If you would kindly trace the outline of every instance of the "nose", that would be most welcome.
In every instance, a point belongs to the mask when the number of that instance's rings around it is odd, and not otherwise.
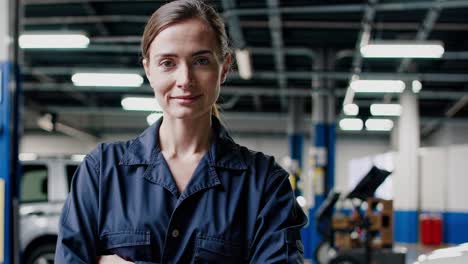
[[[183,89],[190,89],[193,84],[193,80],[192,71],[190,66],[186,64],[181,64],[177,71],[176,84],[177,87]]]

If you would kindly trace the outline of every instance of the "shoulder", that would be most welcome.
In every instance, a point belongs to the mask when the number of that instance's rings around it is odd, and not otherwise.
[[[276,160],[274,156],[266,154],[260,151],[252,150],[244,146],[238,145],[240,152],[244,158],[248,170],[253,171],[258,176],[262,176],[270,179],[274,177],[282,176],[287,177],[289,173],[281,167]]]
[[[86,155],[85,160],[95,163],[100,163],[104,161],[108,162],[110,160],[114,161],[118,163],[124,156],[127,151],[131,148],[133,143],[136,139],[132,139],[127,141],[122,141],[104,142],[100,143]]]

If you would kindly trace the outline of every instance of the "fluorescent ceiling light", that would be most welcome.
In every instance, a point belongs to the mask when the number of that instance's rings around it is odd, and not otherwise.
[[[350,85],[353,90],[358,93],[401,93],[405,88],[405,83],[400,80],[356,80],[352,81]]]
[[[22,161],[28,161],[37,160],[38,156],[37,154],[33,153],[20,153],[19,156],[19,160]]]
[[[343,110],[345,114],[346,115],[350,116],[354,116],[358,115],[359,111],[359,107],[355,104],[346,104],[343,106]]]
[[[146,119],[149,126],[150,126],[158,120],[159,118],[163,116],[163,114],[161,113],[153,113],[149,115],[148,115]]]
[[[371,44],[365,45],[360,49],[362,56],[368,58],[441,58],[444,53],[444,48],[441,42],[411,43],[385,42],[376,42]]]
[[[415,79],[412,83],[412,91],[415,93],[419,93],[419,92],[422,88],[422,83],[420,81],[416,80]]]
[[[402,109],[401,105],[397,104],[372,104],[370,107],[370,111],[373,116],[400,116],[402,111]]]
[[[89,38],[83,34],[71,34],[49,33],[28,33],[22,34],[19,38],[19,46],[24,49],[62,49],[83,48],[87,48],[90,42]]]
[[[141,111],[162,112],[162,108],[159,105],[157,101],[154,97],[124,97],[121,102],[123,109],[131,111]]]
[[[388,131],[392,130],[393,126],[393,121],[389,119],[374,119],[370,118],[372,119],[367,119],[365,123],[366,129],[366,130],[371,131]]]
[[[358,131],[362,130],[363,126],[363,122],[361,119],[357,118],[345,118],[341,120],[340,119],[339,125],[341,130],[350,131]]]
[[[239,75],[242,79],[251,79],[252,77],[252,71],[251,58],[250,51],[246,49],[236,49],[235,52],[236,59]]]
[[[140,87],[143,83],[143,78],[139,74],[129,73],[77,73],[72,76],[72,80],[75,86],[95,86],[118,87]]]

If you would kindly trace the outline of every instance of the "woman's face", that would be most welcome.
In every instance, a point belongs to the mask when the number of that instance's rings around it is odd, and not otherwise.
[[[166,116],[177,118],[195,118],[205,114],[209,114],[219,95],[220,85],[225,79],[229,68],[230,60],[229,54],[224,60],[217,53],[218,47],[214,33],[209,25],[198,19],[191,19],[168,26],[157,35],[150,46],[149,58],[143,61],[146,75],[154,91],[156,99],[162,108]]]

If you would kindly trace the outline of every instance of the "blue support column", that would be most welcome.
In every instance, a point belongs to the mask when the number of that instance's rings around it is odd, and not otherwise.
[[[0,237],[3,241],[3,257],[0,253],[0,263],[13,263],[14,256],[15,234],[16,226],[14,222],[15,208],[14,204],[17,204],[18,186],[16,177],[18,169],[18,107],[18,96],[15,90],[14,94],[10,88],[11,77],[17,77],[15,67],[9,62],[0,62],[0,74],[1,78],[0,85],[0,148],[1,157],[0,162],[0,194],[3,201],[3,207],[0,209],[3,210],[2,228],[4,237]]]
[[[293,164],[291,170],[295,175],[295,188],[295,192],[296,196],[302,195],[302,191],[299,182],[301,181],[302,167],[303,162],[302,159],[304,135],[302,130],[303,128],[304,113],[304,109],[303,98],[294,97],[290,98],[288,107],[289,109],[288,127],[289,143],[290,156]]]
[[[11,263],[19,263],[17,222],[18,218],[18,181],[18,151],[19,133],[18,129],[19,117],[19,76],[16,61],[17,57],[17,34],[18,30],[14,29],[18,24],[13,18],[17,18],[18,2],[11,0],[0,0],[0,44],[0,86],[0,197],[0,209],[3,213],[0,221],[3,237],[0,237],[2,245],[0,248],[0,263],[10,264]]]
[[[309,211],[309,218],[310,228],[309,226],[310,246],[314,251],[323,239],[317,231],[317,225],[315,217],[316,212],[323,202],[329,191],[334,188],[335,164],[335,148],[336,136],[334,118],[335,118],[334,105],[334,99],[333,95],[315,95],[313,99],[313,126],[312,130],[313,148],[313,165],[314,204]]]
[[[303,196],[303,191],[301,187],[303,186],[301,178],[303,179],[303,169],[302,171],[303,161],[304,134],[303,132],[304,108],[303,99],[295,97],[294,98],[290,98],[289,103],[288,134],[289,140],[289,151],[292,162],[297,165],[296,173],[295,186],[296,184],[295,193],[295,197]],[[310,238],[308,226],[301,230],[302,239],[305,245],[310,245]],[[312,250],[306,246],[304,254],[308,259],[312,254]]]
[[[326,150],[327,140],[327,126],[325,122],[325,113],[323,97],[317,94],[313,98],[313,124],[311,137],[313,144],[313,153],[309,153],[314,156],[310,158],[311,164],[310,164],[313,176],[312,182],[313,186],[314,199],[313,204],[309,210],[309,227],[310,243],[308,246],[313,253],[323,239],[317,231],[317,223],[315,217],[316,212],[324,200],[325,196],[325,177],[327,158]],[[312,253],[309,257],[312,258],[315,264],[315,257]]]
[[[327,196],[330,191],[334,188],[335,184],[335,159],[336,135],[335,112],[335,98],[333,94],[329,94],[325,96],[327,104],[325,106],[327,110],[326,117],[327,117],[326,124],[326,137],[327,161],[327,167],[325,181],[325,195]]]

